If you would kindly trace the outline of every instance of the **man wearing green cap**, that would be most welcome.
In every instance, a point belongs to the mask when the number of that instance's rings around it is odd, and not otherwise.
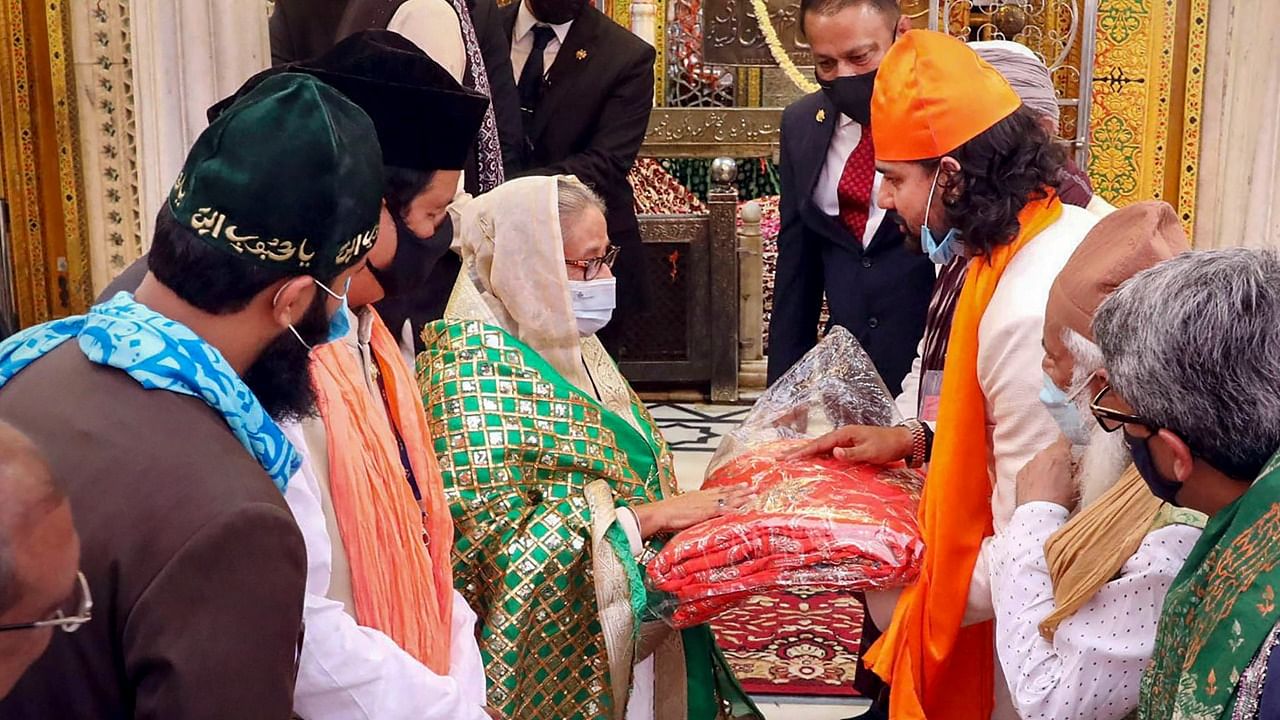
[[[0,344],[0,416],[33,439],[66,489],[83,543],[82,568],[95,600],[94,617],[74,634],[61,633],[0,707],[2,718],[290,718],[306,567],[305,546],[282,495],[300,460],[275,422],[313,413],[315,399],[306,375],[309,349],[345,332],[345,289],[376,239],[382,178],[381,155],[373,125],[358,107],[312,77],[286,73],[267,80],[232,106],[198,138],[156,222],[148,273],[134,297],[123,292],[86,314],[31,328]]]
[[[304,460],[285,495],[306,543],[309,561],[303,617],[306,628],[295,689],[295,712],[309,720],[487,720],[485,674],[475,631],[475,614],[453,586],[451,560],[453,526],[414,374],[373,304],[384,297],[394,299],[423,286],[446,247],[432,242],[432,226],[453,193],[436,191],[455,187],[489,102],[481,95],[464,89],[448,72],[402,36],[387,30],[366,30],[347,37],[323,56],[295,67],[324,80],[366,111],[377,129],[386,177],[380,234],[363,271],[352,279],[349,297],[350,333],[311,354],[311,384],[317,392],[319,414],[281,426]],[[243,94],[276,69],[247,81]]]

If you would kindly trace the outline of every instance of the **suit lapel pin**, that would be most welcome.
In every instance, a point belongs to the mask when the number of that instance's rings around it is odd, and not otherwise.
[[[825,109],[819,109],[816,114],[815,120],[819,123],[825,122],[826,116]]]
[[[585,60],[588,56],[588,52],[584,49],[579,49],[575,55],[576,59],[580,61]]]

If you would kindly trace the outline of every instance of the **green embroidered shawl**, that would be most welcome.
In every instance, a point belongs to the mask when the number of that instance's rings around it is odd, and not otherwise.
[[[631,394],[634,422],[628,422],[573,386],[536,353],[502,329],[473,320],[443,321],[429,325],[423,333],[428,350],[419,356],[419,380],[456,530],[454,558],[456,584],[481,619],[481,647],[490,683],[489,704],[512,718],[553,720],[614,717],[615,711],[594,583],[591,553],[591,513],[583,491],[592,481],[606,480],[617,504],[658,501],[674,481],[671,456],[643,406]],[[635,563],[627,557],[639,603],[643,603],[643,590]],[[615,523],[610,529],[614,546],[625,552],[626,539]]]
[[[1138,717],[1147,720],[1216,720],[1227,717],[1233,706],[1240,677],[1280,617],[1276,596],[1280,576],[1280,453],[1272,458],[1252,486],[1241,498],[1209,519],[1203,534],[1171,587],[1161,615],[1151,667],[1144,676]]]

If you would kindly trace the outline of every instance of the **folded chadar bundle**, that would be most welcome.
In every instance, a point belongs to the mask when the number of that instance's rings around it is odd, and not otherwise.
[[[854,591],[899,587],[915,581],[923,551],[917,520],[922,477],[900,464],[888,467],[846,462],[829,456],[792,460],[779,458],[804,440],[781,440],[752,449],[716,469],[702,487],[746,484],[755,490],[755,497],[740,511],[705,522],[676,535],[647,567],[652,586],[673,596],[669,615],[673,626],[681,628],[702,623],[751,596],[783,588],[804,586]]]

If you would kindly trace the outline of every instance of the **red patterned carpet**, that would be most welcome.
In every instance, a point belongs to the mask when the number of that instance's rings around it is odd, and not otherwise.
[[[753,694],[851,696],[856,694],[851,686],[861,634],[862,608],[856,600],[847,594],[799,589],[792,592],[754,597],[739,607],[724,613],[712,624],[718,642],[746,691]]]

